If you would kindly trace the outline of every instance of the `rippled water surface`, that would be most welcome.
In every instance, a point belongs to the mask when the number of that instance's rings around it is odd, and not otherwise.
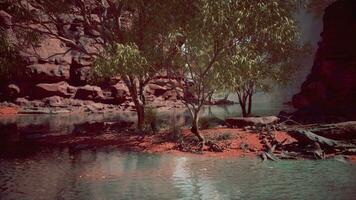
[[[37,152],[29,157],[0,159],[0,189],[1,199],[137,199],[354,199],[356,195],[356,165],[344,163],[332,160],[320,161],[286,161],[261,163],[259,159],[235,158],[204,158],[197,156],[158,155],[134,153],[124,153],[111,149],[96,151],[89,151],[71,152],[64,150],[52,150]]]

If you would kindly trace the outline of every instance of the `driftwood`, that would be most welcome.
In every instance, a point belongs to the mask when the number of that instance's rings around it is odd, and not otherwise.
[[[288,131],[288,134],[297,140],[299,144],[306,145],[318,143],[322,147],[330,149],[338,149],[355,148],[356,146],[353,144],[343,141],[339,141],[327,138],[316,134],[310,131],[304,130],[296,130],[292,131]]]
[[[226,118],[225,121],[228,127],[238,128],[242,128],[247,126],[268,125],[276,123],[279,121],[279,118],[274,116],[268,116],[264,117],[248,117],[242,118],[244,117],[238,117]]]
[[[332,139],[339,140],[349,140],[356,139],[356,121],[351,121],[349,122],[337,123],[333,124],[329,124],[319,125],[315,127],[310,128],[309,130],[314,133],[321,136]]]
[[[328,124],[312,124],[304,125],[296,123],[293,125],[287,125],[286,123],[282,122],[278,124],[270,124],[260,127],[259,133],[264,145],[266,146],[266,150],[261,153],[260,155],[263,160],[271,160],[275,161],[279,159],[297,159],[301,158],[314,159],[324,159],[332,157],[336,155],[356,155],[356,121]],[[298,141],[284,145],[285,141],[279,142],[275,139],[271,133],[273,130],[277,130],[287,132],[292,137]],[[271,146],[277,147],[278,151],[275,151]]]
[[[309,131],[320,136],[331,139],[338,140],[352,140],[356,139],[356,121],[350,121],[348,122],[337,123],[329,124],[316,124],[302,125],[290,126],[286,128],[285,127],[286,131],[303,130]]]

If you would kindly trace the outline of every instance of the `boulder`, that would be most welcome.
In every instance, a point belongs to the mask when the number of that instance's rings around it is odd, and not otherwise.
[[[53,97],[49,97],[42,99],[42,102],[46,103],[44,104],[49,106],[52,107],[61,107],[65,106],[62,100],[63,100],[63,98],[58,96],[51,96]]]
[[[77,52],[73,52],[72,65],[75,68],[87,67],[90,66],[92,63],[92,59],[88,56],[82,55],[81,53]]]
[[[69,72],[70,68],[68,65],[59,65],[51,64],[45,63],[47,64],[37,64],[26,66],[26,70],[25,68],[26,73],[32,82],[39,83],[53,83],[61,81],[65,81],[69,80],[70,74]]]
[[[14,84],[9,84],[6,89],[6,93],[8,98],[15,99],[18,97],[19,97],[21,91],[19,87],[20,86],[18,86]]]
[[[88,112],[95,113],[102,112],[100,113],[105,112],[105,106],[103,104],[99,103],[92,103],[90,104],[85,106],[85,111]]]
[[[152,94],[157,97],[160,96],[162,96],[164,93],[168,91],[169,90],[165,87],[155,84],[148,84],[148,85],[146,90],[148,94]]]
[[[69,98],[74,96],[76,92],[76,88],[72,86],[71,86],[66,82],[62,81],[62,82],[55,83],[51,83],[49,84],[45,83],[37,84],[34,89],[33,96],[36,98],[40,98],[40,99],[53,96],[57,96],[62,97]]]
[[[117,84],[110,87],[112,96],[118,104],[120,104],[128,100],[129,92],[127,88],[124,84],[121,83],[117,83]]]
[[[183,92],[178,91],[174,90],[169,90],[165,92],[162,96],[163,99],[166,100],[173,100],[173,101],[181,99],[183,96]]]
[[[171,81],[169,79],[161,78],[157,78],[159,79],[154,79],[152,82],[152,83],[160,86],[164,86],[168,85]]]
[[[105,98],[103,94],[103,92],[101,88],[97,86],[86,85],[78,88],[76,93],[75,98],[85,100],[92,100],[96,102],[98,102],[103,99]]]
[[[17,98],[15,101],[16,104],[22,107],[40,107],[44,106],[44,103],[38,100],[33,100],[31,101],[25,98]]]
[[[229,127],[242,128],[246,126],[250,126],[265,125],[273,124],[278,122],[279,120],[279,118],[275,116],[267,116],[265,117],[251,117],[241,118],[243,117],[226,118],[225,121],[226,123]]]
[[[41,38],[40,43],[36,45],[36,49],[30,48],[26,49],[26,51],[22,52],[21,52],[24,58],[29,57],[34,57],[38,59],[37,63],[57,65],[68,65],[70,64],[72,59],[72,54],[71,56],[68,46],[67,48],[61,40],[44,35]]]
[[[88,83],[90,79],[91,71],[91,67],[82,67],[80,68],[76,68],[72,69],[71,67],[70,78],[72,83],[76,85],[84,85],[88,84]]]

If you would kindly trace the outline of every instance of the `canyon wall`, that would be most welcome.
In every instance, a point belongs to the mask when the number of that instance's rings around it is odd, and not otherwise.
[[[349,117],[354,118],[356,109],[356,1],[352,0],[339,0],[327,7],[323,19],[324,28],[321,34],[321,41],[319,42],[317,51],[312,69],[306,80],[302,85],[300,92],[293,96],[293,106],[302,112],[314,115],[329,115]]]
[[[90,79],[92,64],[92,59],[88,56],[75,49],[71,48],[66,44],[58,39],[46,35],[42,35],[39,43],[35,46],[23,47],[19,53],[20,57],[19,66],[11,66],[17,68],[22,71],[21,76],[11,80],[10,84],[2,86],[0,94],[7,100],[22,106],[57,106],[67,104],[72,104],[76,105],[81,102],[75,100],[90,101],[97,103],[120,105],[125,108],[133,107],[126,87],[118,76],[113,82],[94,85]],[[53,32],[57,33],[71,39],[84,48],[88,52],[98,52],[100,48],[97,41],[101,40],[100,35],[93,30],[84,29],[83,23],[83,19],[79,17],[61,17],[63,26],[51,27]],[[181,94],[179,94],[174,90],[170,84],[174,84],[174,80],[170,80],[165,73],[160,72],[155,79],[148,84],[145,91],[147,96],[146,100],[149,101],[166,102],[164,101],[176,102]],[[13,26],[11,26],[13,19],[13,14],[0,9],[0,27],[5,33],[6,37],[13,43],[18,43],[20,39],[15,37]]]

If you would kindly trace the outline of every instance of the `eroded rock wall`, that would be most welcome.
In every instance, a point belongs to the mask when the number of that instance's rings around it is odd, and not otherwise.
[[[309,114],[320,115],[330,115],[352,117],[356,117],[356,27],[356,0],[339,0],[326,8],[323,20],[324,27],[321,36],[321,41],[317,44],[319,45],[311,72],[308,76],[306,81],[302,84],[301,91],[293,97],[293,103],[294,107]]]
[[[92,101],[98,103],[124,105],[131,105],[128,91],[122,81],[118,78],[116,82],[98,86],[91,85],[90,80],[91,67],[93,60],[88,56],[76,50],[71,49],[67,44],[55,38],[43,35],[40,42],[36,47],[31,46],[22,49],[20,53],[23,63],[19,68],[24,72],[22,76],[15,80],[6,87],[2,93],[12,101],[21,105],[28,100],[32,101],[39,100],[45,103],[48,98],[55,97],[87,101]],[[57,32],[66,36],[82,46],[88,52],[98,52],[101,47],[96,45],[101,38],[92,30],[85,30],[81,24],[83,20],[75,17],[71,18],[66,17],[62,19],[64,25],[60,27],[53,27],[53,32]],[[177,101],[181,92],[175,92],[175,90],[170,90],[172,82],[164,73],[160,73],[159,77],[153,80],[147,85],[146,90],[147,100],[152,101]],[[14,36],[11,24],[12,15],[2,10],[0,13],[0,27],[5,30],[9,37]],[[17,38],[13,38],[15,42]]]

